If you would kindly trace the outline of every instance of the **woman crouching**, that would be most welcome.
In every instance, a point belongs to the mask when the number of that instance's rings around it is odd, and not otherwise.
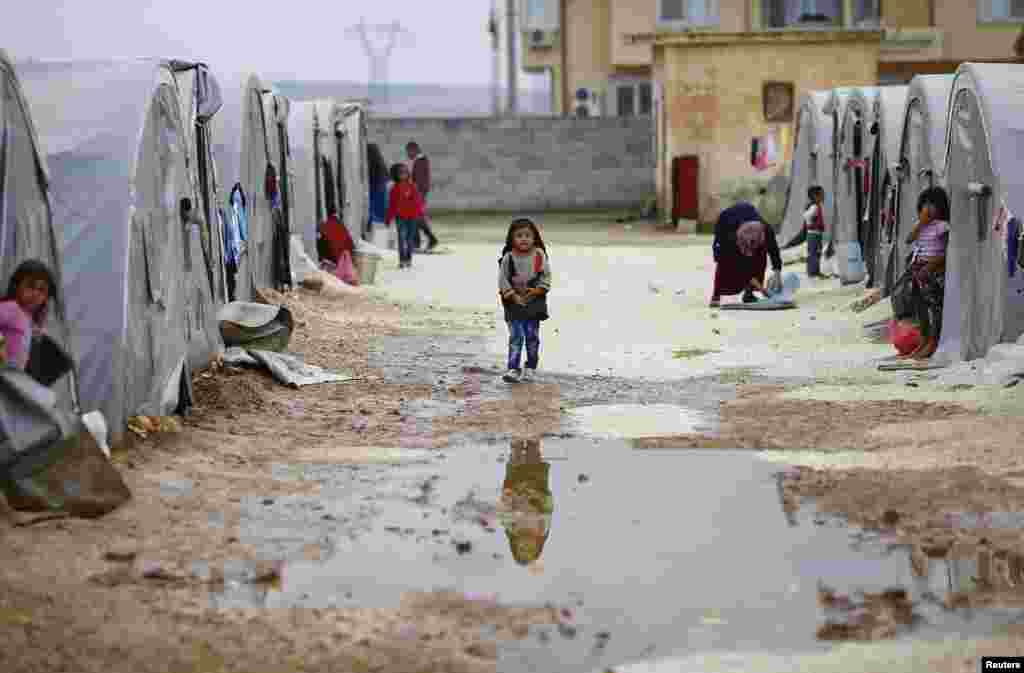
[[[755,290],[767,295],[765,287],[765,274],[769,255],[776,275],[782,271],[782,260],[774,230],[764,222],[756,208],[748,203],[741,203],[723,210],[716,225],[713,251],[716,267],[710,307],[719,307],[721,296],[729,296],[742,293],[744,303],[756,302]]]

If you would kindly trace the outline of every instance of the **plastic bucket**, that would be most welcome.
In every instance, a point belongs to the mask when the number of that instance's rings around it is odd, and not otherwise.
[[[360,285],[369,285],[374,284],[378,264],[380,257],[374,254],[367,254],[356,252],[353,255],[353,263],[356,269],[359,279]]]

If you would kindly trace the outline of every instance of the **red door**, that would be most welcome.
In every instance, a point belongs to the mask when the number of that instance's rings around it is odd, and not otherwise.
[[[687,156],[675,157],[672,162],[673,206],[672,220],[676,222],[681,219],[697,220],[699,216],[699,200],[698,196],[699,176],[699,157],[691,155]]]

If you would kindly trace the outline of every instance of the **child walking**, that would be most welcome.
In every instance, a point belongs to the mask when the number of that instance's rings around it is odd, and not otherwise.
[[[31,259],[23,262],[16,268],[12,276],[6,293],[0,300],[0,337],[6,344],[3,355],[7,364],[23,371],[26,367],[31,349],[32,337],[42,332],[47,317],[50,299],[56,287],[52,273],[44,263],[38,260]]]
[[[511,383],[531,380],[539,364],[539,323],[548,319],[547,295],[551,286],[551,272],[547,252],[538,228],[532,220],[524,217],[515,219],[510,225],[499,263],[499,293],[510,334],[507,366],[508,370],[503,377],[504,381]],[[520,367],[524,344],[526,348],[526,363],[525,370]]]
[[[392,178],[394,182],[390,195],[386,222],[389,226],[393,220],[397,220],[399,260],[399,268],[410,268],[415,238],[419,221],[425,216],[425,205],[407,166],[399,163],[392,166]]]

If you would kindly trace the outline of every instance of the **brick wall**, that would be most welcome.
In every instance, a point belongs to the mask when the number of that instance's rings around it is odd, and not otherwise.
[[[555,118],[499,119],[485,118],[441,119],[427,118],[371,118],[368,122],[368,141],[378,143],[388,163],[405,159],[404,145],[410,140],[416,140],[430,158],[434,182],[429,203],[434,211],[470,211],[477,210],[514,211],[635,207],[654,194],[654,160],[651,118],[600,118],[585,119]]]
[[[659,205],[667,211],[671,203],[671,190],[667,179],[671,157],[696,154],[700,161],[700,221],[714,222],[721,206],[720,191],[730,182],[787,173],[792,149],[793,123],[766,123],[764,116],[762,96],[764,82],[792,82],[796,100],[807,91],[845,86],[876,85],[879,36],[821,32],[804,34],[784,33],[774,37],[756,34],[695,36],[677,44],[659,45],[655,56],[657,79],[664,86],[665,143],[659,188]],[[758,171],[750,165],[751,138],[763,136],[771,131],[782,144],[778,164],[766,171]]]

